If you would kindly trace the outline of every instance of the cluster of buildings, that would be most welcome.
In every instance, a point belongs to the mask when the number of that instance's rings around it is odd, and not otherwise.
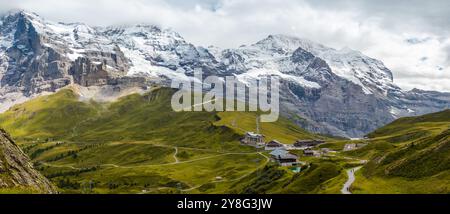
[[[272,160],[277,162],[282,166],[296,166],[300,163],[298,156],[289,152],[291,150],[303,150],[303,156],[312,156],[319,157],[323,154],[328,152],[331,150],[327,149],[313,150],[317,146],[326,142],[322,140],[300,140],[296,141],[293,145],[284,144],[276,140],[271,141],[266,143],[264,135],[251,132],[247,132],[241,140],[242,144],[256,147],[261,149],[263,148],[267,151],[271,151],[270,153]]]

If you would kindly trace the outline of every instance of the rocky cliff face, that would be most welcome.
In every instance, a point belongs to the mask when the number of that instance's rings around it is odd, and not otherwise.
[[[19,13],[14,15],[8,16],[2,19],[1,35],[3,42],[2,52],[0,55],[0,64],[2,64],[1,85],[4,90],[9,91],[18,91],[23,92],[27,95],[56,89],[68,84],[71,81],[65,75],[68,65],[62,60],[61,47],[51,47],[44,45],[45,41],[51,39],[42,36],[37,29],[26,15]]]
[[[29,159],[14,142],[8,134],[2,129],[0,129],[0,188],[14,189],[15,188],[24,188],[32,190],[32,192],[47,193],[57,193],[55,187],[42,175],[38,171],[34,169]]]
[[[282,80],[281,108],[284,115],[296,120],[298,124],[312,131],[349,137],[360,137],[399,117],[419,115],[442,110],[450,107],[450,94],[417,90],[404,91],[394,84],[392,73],[382,62],[350,49],[336,50],[308,40],[282,35],[272,35],[254,44],[224,50],[214,47],[204,48],[195,46],[186,41],[177,32],[148,25],[101,27],[91,27],[81,23],[64,24],[47,21],[35,14],[23,11],[7,15],[0,19],[0,112],[4,111],[12,105],[44,92],[52,92],[71,83],[86,87],[97,86],[114,86],[114,90],[121,90],[127,87],[144,87],[150,84],[167,84],[168,80],[176,78],[187,78],[192,75],[195,68],[203,68],[204,76],[211,75],[225,76],[234,75],[242,82],[270,75],[280,76]]]
[[[14,91],[23,92],[26,96],[44,91],[52,91],[73,83],[85,86],[104,85],[111,79],[117,78],[125,75],[128,69],[128,60],[121,51],[118,46],[105,39],[95,30],[83,24],[66,24],[49,22],[34,14],[21,11],[17,13],[9,14],[1,19],[0,36],[2,43],[0,44],[1,84],[4,93]]]

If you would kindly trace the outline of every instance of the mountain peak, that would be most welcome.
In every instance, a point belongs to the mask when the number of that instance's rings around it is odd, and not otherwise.
[[[104,32],[108,35],[112,35],[117,36],[122,35],[130,35],[141,36],[149,38],[158,39],[163,39],[167,40],[167,39],[175,41],[185,41],[183,37],[173,30],[169,28],[162,28],[158,26],[150,24],[140,23],[142,24],[128,25],[120,25],[105,27]]]
[[[264,39],[259,41],[253,45],[259,47],[263,49],[272,50],[276,50],[277,52],[284,53],[292,52],[296,50],[300,47],[308,51],[312,48],[315,47],[323,48],[323,46],[317,43],[315,43],[307,39],[305,39],[293,36],[282,34],[271,34]]]
[[[32,28],[37,32],[44,32],[46,27],[49,23],[43,18],[37,14],[33,12],[31,12],[24,10],[13,10],[11,11],[10,11],[4,16],[0,18],[1,22],[0,23],[3,26],[1,30],[6,31],[13,31],[15,27],[23,29],[24,30]]]
[[[24,10],[10,10],[1,18],[4,19],[13,19],[22,18],[30,20],[42,20],[42,18],[37,14],[36,13]]]
[[[289,42],[296,42],[300,41],[311,42],[313,42],[307,39],[306,39],[291,35],[283,34],[271,34],[261,41],[267,40],[265,41],[272,41]]]

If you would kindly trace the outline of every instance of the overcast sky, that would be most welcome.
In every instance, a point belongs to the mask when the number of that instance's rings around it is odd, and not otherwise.
[[[0,13],[13,9],[23,9],[35,12],[50,20],[69,22],[84,22],[91,25],[101,25],[143,23],[153,24],[173,29],[178,32],[190,42],[204,46],[214,45],[224,48],[231,48],[256,42],[270,34],[287,34],[309,39],[338,49],[346,47],[361,51],[367,55],[381,60],[393,71],[396,84],[405,89],[417,88],[431,90],[450,91],[450,0],[398,0],[394,1],[388,0],[283,0],[150,0],[22,0],[0,0]]]

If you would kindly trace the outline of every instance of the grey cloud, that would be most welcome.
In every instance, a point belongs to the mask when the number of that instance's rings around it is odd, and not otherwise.
[[[433,0],[429,1],[419,0],[378,0],[376,1],[370,0],[306,0],[312,5],[317,8],[328,10],[349,10],[356,11],[361,19],[376,18],[381,18],[384,27],[400,30],[406,28],[415,28],[431,30],[441,33],[449,33],[450,29],[450,1],[446,0]]]
[[[447,56],[446,63],[447,63],[446,66],[450,67],[450,44],[448,45],[443,49],[446,51]],[[450,77],[450,72],[449,75]]]

